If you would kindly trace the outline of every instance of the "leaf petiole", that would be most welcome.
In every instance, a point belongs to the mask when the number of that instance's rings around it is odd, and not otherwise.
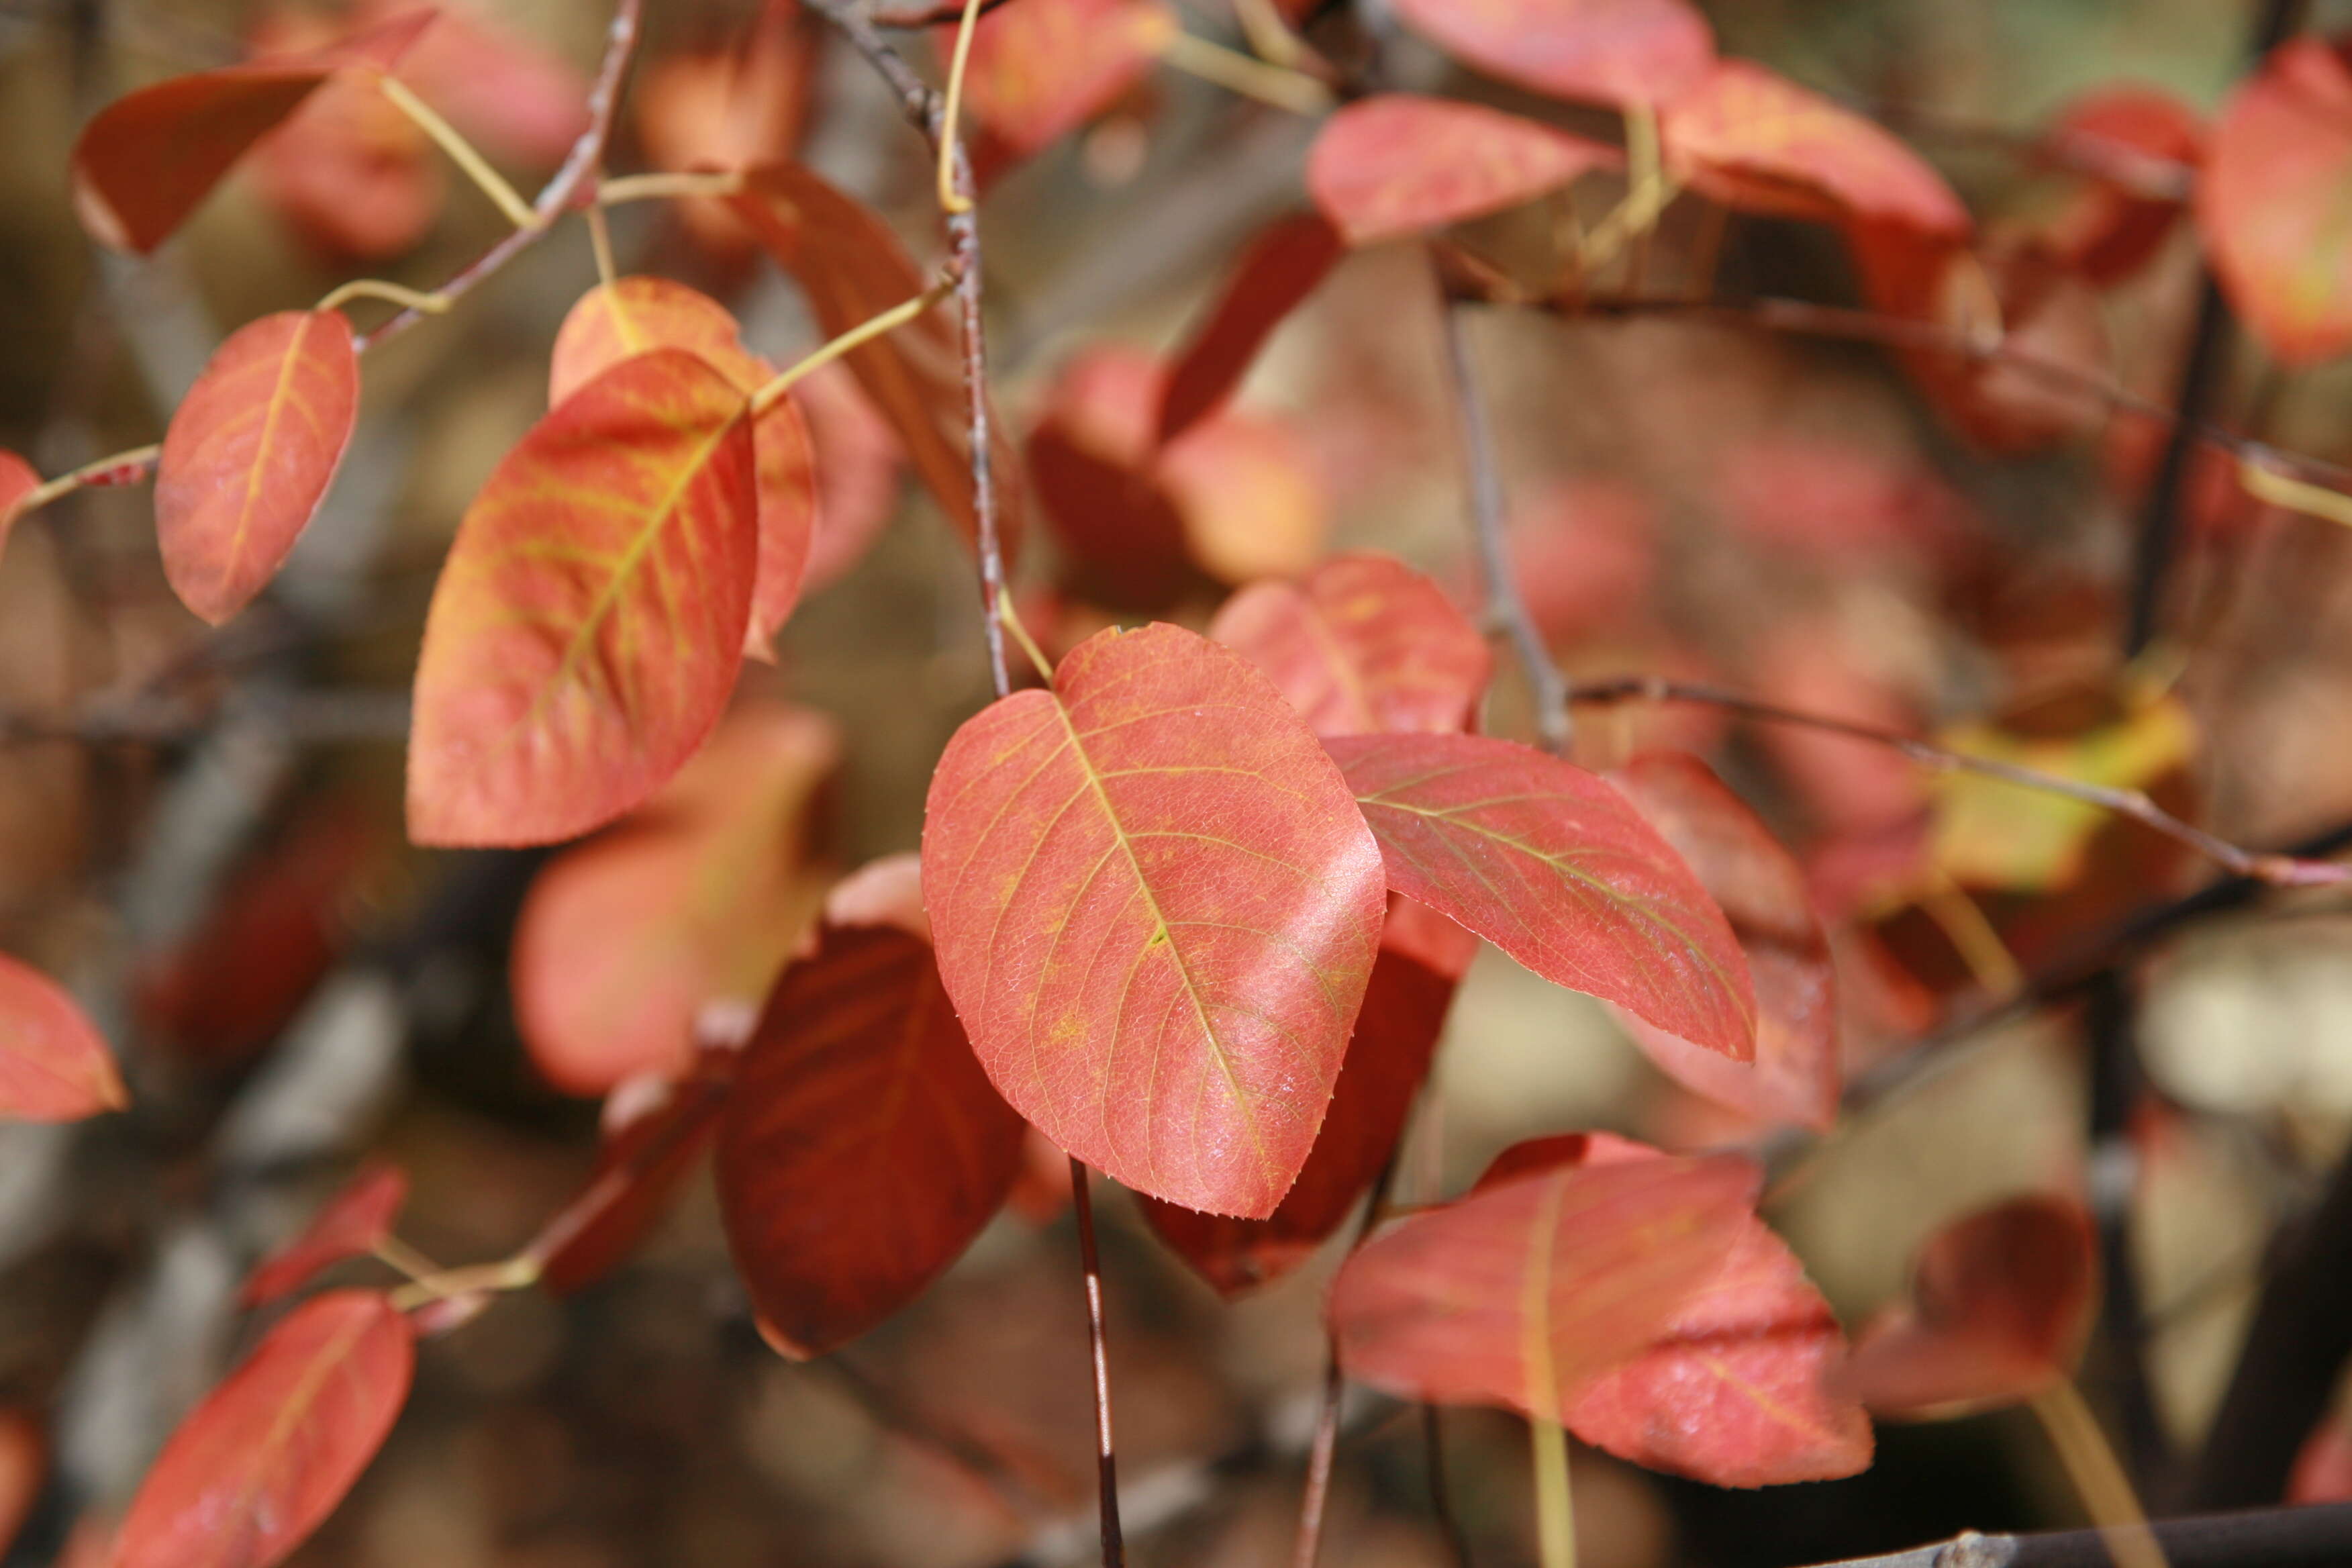
[[[744,187],[740,170],[712,173],[648,173],[604,181],[598,185],[594,200],[598,206],[609,206],[652,199],[721,198],[737,194]]]
[[[468,141],[410,89],[390,74],[378,74],[374,79],[383,95],[430,137],[493,203],[519,231],[544,227],[543,220]]]
[[[956,164],[961,144],[958,132],[961,94],[968,65],[970,47],[982,0],[964,0],[940,114],[936,185],[940,212],[953,216],[971,211],[972,201],[957,187]]]
[[[1029,658],[1042,679],[1050,685],[1053,679],[1053,667],[1038,645],[1027,631],[1008,595],[1000,593],[996,601],[997,618],[1013,635]]]
[[[524,1254],[497,1262],[457,1268],[435,1273],[392,1292],[389,1301],[395,1310],[404,1312],[452,1297],[480,1292],[504,1292],[529,1289],[539,1282],[542,1267],[538,1258]]]
[[[1335,98],[1328,88],[1308,74],[1244,55],[1179,29],[1171,29],[1161,45],[1160,59],[1171,68],[1280,109],[1306,116],[1321,115],[1333,107]]]
[[[805,375],[914,320],[945,296],[954,287],[951,279],[943,279],[922,293],[881,312],[824,344],[761,385],[751,399],[754,416],[763,412]]]
[[[384,280],[371,279],[356,279],[340,285],[320,300],[313,310],[320,311],[334,310],[354,299],[368,298],[388,301],[403,308],[428,314],[439,314],[449,309],[449,300],[441,293],[419,291]]]

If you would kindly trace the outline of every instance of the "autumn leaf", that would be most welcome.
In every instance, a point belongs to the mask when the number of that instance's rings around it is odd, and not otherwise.
[[[740,169],[791,155],[802,140],[813,104],[812,81],[819,58],[809,12],[796,6],[762,6],[747,37],[728,48],[667,54],[647,63],[626,99],[647,158],[655,168],[675,172]],[[728,268],[751,260],[757,250],[753,237],[725,200],[697,197],[672,205],[688,237],[716,261]]]
[[[15,452],[0,447],[0,548],[4,548],[24,500],[42,483],[38,471]]]
[[[80,1009],[61,987],[34,968],[0,954],[0,1119],[65,1122],[128,1105],[128,1098],[107,1045]]]
[[[249,1357],[175,1429],[129,1508],[110,1561],[114,1568],[268,1568],[286,1559],[335,1509],[390,1432],[409,1391],[415,1355],[411,1326],[381,1292],[341,1289],[307,1300],[272,1329]]]
[[[1685,0],[1402,0],[1396,9],[1408,26],[1454,57],[1506,81],[1559,97],[1613,104],[1662,103],[1692,86],[1714,58],[1713,34],[1703,16]]]
[[[1760,1172],[1748,1160],[1728,1155],[1697,1159],[1666,1157],[1587,1167],[1554,1166],[1487,1186],[1457,1201],[1416,1212],[1386,1228],[1352,1254],[1334,1281],[1327,1312],[1347,1375],[1402,1397],[1435,1403],[1497,1405],[1557,1423],[1602,1375],[1635,1356],[1720,1273],[1751,1217]]]
[[[1318,288],[1345,253],[1342,240],[1328,220],[1317,214],[1297,214],[1275,221],[1253,239],[1186,345],[1172,358],[1159,414],[1157,438],[1163,446],[1218,408],[1240,384],[1268,336]]]
[[[1606,145],[1479,104],[1389,92],[1352,102],[1328,118],[1308,153],[1307,185],[1320,212],[1356,247],[1408,236],[1525,204],[1599,168],[1616,167],[1621,156]]]
[[[342,69],[388,71],[435,18],[432,10],[410,12],[320,50],[173,78],[120,98],[93,117],[76,142],[71,161],[76,208],[91,235],[110,246],[142,253],[152,250],[174,231],[217,182],[260,137],[288,118],[317,88]]]
[[[964,79],[964,103],[980,127],[1013,159],[1032,156],[1107,108],[1150,71],[1179,22],[1158,0],[1024,0],[982,16],[974,26]],[[939,29],[943,60],[952,52],[954,27]]]
[[[2218,279],[2236,311],[2270,353],[2289,368],[2315,363],[2352,348],[2352,270],[2348,270],[2347,191],[2352,188],[2352,64],[2342,48],[2319,37],[2291,37],[2225,102],[2213,128],[2196,195],[2196,222]]]
[[[785,971],[745,1051],[739,1083],[720,1126],[717,1172],[729,1242],[768,1342],[794,1358],[821,1354],[854,1339],[907,1303],[958,1256],[1003,1205],[1020,1163],[1024,1124],[991,1087],[950,1006],[929,943],[896,925],[825,927],[815,952]]]
[[[2137,274],[2158,255],[2185,213],[2195,170],[2202,158],[2206,130],[2198,112],[2168,93],[2133,84],[2095,90],[2069,102],[2053,117],[2043,142],[2084,174],[2076,192],[2035,230],[2058,260],[2097,288],[2111,289]],[[2177,192],[2150,195],[2151,171],[2168,170],[2179,184]]]
[[[362,1169],[321,1207],[307,1226],[264,1259],[246,1279],[238,1300],[247,1307],[264,1305],[291,1293],[322,1269],[349,1258],[368,1256],[389,1237],[409,1191],[406,1175],[398,1167],[378,1163]]]
[[[167,579],[191,610],[215,626],[236,613],[273,577],[322,500],[348,444],[356,416],[360,376],[349,321],[339,310],[278,312],[247,324],[217,351],[170,420],[155,479],[158,536]]]
[[[1254,583],[1225,602],[1207,633],[1265,670],[1317,734],[1328,737],[1383,731],[1454,732],[1467,728],[1492,671],[1492,657],[1484,638],[1436,583],[1390,556],[1366,552],[1332,556],[1298,583],[1273,580]]]
[[[409,836],[425,845],[511,845],[558,841],[604,824],[644,800],[684,763],[717,722],[740,663],[758,553],[753,447],[748,400],[719,373],[687,353],[668,348],[625,361],[596,378],[535,426],[493,473],[464,519],[432,600],[418,668],[409,762]]]
[[[1696,1045],[1744,1063],[1755,1054],[1756,1005],[1747,963],[1722,912],[1677,855],[1605,781],[1573,765],[1514,742],[1468,735],[1349,736],[1327,741],[1381,847],[1391,889],[1453,918],[1547,980],[1610,1001]]]
[[[1331,1093],[1378,944],[1383,908],[1379,853],[1336,770],[1273,686],[1237,656],[1184,629],[1159,625],[1090,637],[1060,663],[1051,688],[1003,698],[958,730],[933,776],[927,808],[922,878],[944,983],[988,1075],[1015,1109],[1073,1154],[1141,1192],[1193,1208],[1256,1218],[1272,1214],[1305,1163]]]

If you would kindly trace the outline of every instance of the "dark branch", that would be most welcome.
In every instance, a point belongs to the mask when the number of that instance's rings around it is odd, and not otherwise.
[[[2352,1503],[2167,1520],[2150,1525],[2169,1568],[2328,1568],[2352,1561]],[[2112,1560],[2101,1531],[2083,1530],[2033,1534],[1962,1535],[1955,1540],[1893,1553],[1822,1564],[1817,1568],[2110,1568]]]

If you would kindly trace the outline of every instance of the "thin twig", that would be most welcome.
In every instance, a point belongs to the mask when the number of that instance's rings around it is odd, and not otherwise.
[[[2284,1508],[2159,1521],[2149,1528],[2171,1568],[2307,1568],[2352,1561],[2352,1502],[2298,1508]],[[2106,1568],[2111,1561],[2103,1533],[2095,1529],[2032,1534],[1964,1534],[1953,1540],[1895,1552],[1821,1564],[1817,1568]]]
[[[1090,1191],[1090,1172],[1082,1161],[1071,1155],[1069,1164],[1088,1311],[1089,1337],[1097,1420],[1102,1568],[1124,1568],[1124,1550],[1117,1497],[1117,1471],[1105,1331],[1104,1307],[1099,1258]]]
[[[1336,1335],[1327,1335],[1326,1368],[1318,1421],[1311,1446],[1294,1551],[1294,1568],[1316,1568],[1335,1458],[1345,1381]],[[1387,1212],[1404,1139],[1402,1131],[1370,1190],[1364,1209],[1346,1250],[1349,1256],[1359,1249]]]

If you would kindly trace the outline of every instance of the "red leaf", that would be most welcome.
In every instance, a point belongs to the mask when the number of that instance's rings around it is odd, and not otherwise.
[[[42,1121],[66,1121],[127,1106],[128,1098],[108,1047],[84,1014],[62,988],[35,969],[0,954],[0,1118]]]
[[[758,554],[753,447],[748,401],[717,372],[681,350],[660,350],[617,364],[543,418],[502,461],[467,513],[433,597],[420,658],[409,758],[409,836],[423,845],[510,845],[557,841],[604,824],[646,798],[693,752],[719,718],[740,663]]]
[[[575,1094],[603,1093],[638,1075],[683,1073],[692,1059],[695,1020],[707,1005],[726,1000],[756,1005],[814,915],[818,881],[808,868],[814,804],[840,761],[841,737],[832,721],[805,710],[772,703],[740,709],[643,813],[609,835],[560,854],[535,878],[516,925],[509,971],[517,1023],[535,1066],[555,1087]]]
[[[575,304],[559,331],[551,357],[550,405],[559,405],[582,384],[613,364],[659,347],[680,348],[698,356],[750,397],[775,374],[773,366],[742,348],[735,318],[716,301],[682,284],[653,277],[628,277],[591,290]],[[803,586],[815,530],[818,490],[808,426],[789,394],[757,415],[753,422],[760,538],[759,563],[744,651],[752,657],[769,658],[774,634],[788,617]]]
[[[1554,1167],[1489,1186],[1395,1223],[1350,1256],[1333,1284],[1328,1314],[1347,1375],[1404,1397],[1439,1403],[1501,1405],[1537,1419],[1559,1421],[1603,1374],[1638,1353],[1718,1275],[1751,1215],[1761,1173],[1745,1158],[1720,1156],[1703,1159],[1657,1158],[1595,1168]]]
[[[984,15],[974,26],[964,82],[964,101],[976,121],[1013,158],[1027,158],[1107,108],[1151,69],[1168,37],[1179,27],[1173,14],[1154,0],[1025,0]],[[951,53],[956,28],[939,29],[942,60]]]
[[[0,1554],[5,1554],[37,1506],[49,1471],[47,1445],[41,1427],[31,1415],[21,1410],[0,1408]]]
[[[449,174],[428,137],[380,91],[374,82],[348,75],[333,78],[254,147],[254,174],[262,195],[310,247],[335,264],[371,260],[410,251],[430,233],[446,203]],[[332,32],[322,19],[302,23],[302,31]]]
[[[800,143],[812,104],[811,81],[819,57],[811,35],[810,15],[797,5],[766,5],[737,47],[712,52],[670,55],[648,63],[627,96],[648,160],[663,170],[740,169],[789,156]],[[724,264],[748,261],[753,254],[753,238],[725,200],[699,198],[672,204],[690,237]]]
[[[1696,89],[1665,105],[1659,126],[1667,169],[1710,198],[1738,209],[1824,221],[1857,216],[1948,237],[1964,236],[1972,226],[1967,211],[1941,176],[1908,148],[1877,126],[1751,62],[1728,59],[1717,61]]]
[[[381,1292],[343,1290],[304,1302],[269,1331],[254,1352],[173,1433],[130,1507],[111,1559],[113,1568],[268,1568],[289,1555],[333,1510],[361,1474],[393,1426],[409,1390],[415,1358],[411,1326]]]
[[[1754,1062],[1738,1063],[1634,1016],[1620,1016],[1654,1064],[1685,1087],[1764,1121],[1826,1131],[1835,1122],[1842,1083],[1834,977],[1826,933],[1811,904],[1803,870],[1748,807],[1696,759],[1682,753],[1660,753],[1640,758],[1607,777],[1686,863],[1725,912],[1747,958],[1759,1007]]]
[[[400,76],[488,154],[530,165],[551,167],[566,156],[589,125],[589,83],[576,67],[484,18],[499,10],[494,5],[476,4],[446,12],[401,63]],[[371,0],[360,13],[370,17],[392,15],[405,0]]]
[[[349,322],[338,310],[284,311],[254,321],[232,335],[215,354],[170,421],[156,475],[157,528],[166,575],[182,601],[215,626],[239,611],[272,578],[320,504],[338,468],[355,420],[360,377]]]
[[[21,502],[42,483],[39,473],[14,451],[0,447],[0,547],[4,547]]]
[[[772,164],[751,170],[731,205],[780,267],[796,278],[824,335],[834,338],[924,291],[928,283],[887,225],[871,210],[798,164]],[[960,331],[946,310],[936,309],[845,355],[844,360],[896,430],[919,474],[968,540],[976,538]],[[991,420],[993,470],[1003,548],[1009,559],[1017,551],[1023,513],[1018,459],[1001,420]]]
[[[2056,116],[2044,140],[2074,166],[2090,173],[2081,190],[2038,232],[2060,261],[2099,288],[2112,288],[2138,273],[2158,252],[2185,210],[2185,196],[2203,152],[2204,128],[2198,113],[2168,93],[2148,87],[2123,86],[2092,92],[2071,102]],[[2180,195],[2147,195],[2150,184],[2177,184]],[[2098,171],[2111,168],[2116,175],[2105,178]],[[2170,180],[2154,178],[2169,168]]]
[[[1347,736],[1328,742],[1381,847],[1391,889],[1455,919],[1547,980],[1615,1003],[1653,1024],[1740,1062],[1753,1058],[1757,1006],[1746,963],[1723,913],[1676,854],[1603,779],[1514,742],[1464,735]]]
[[[2307,1436],[2293,1465],[2284,1501],[2296,1506],[2352,1502],[2352,1429],[2347,1429],[2344,1414],[2331,1408]]]
[[[1564,98],[1621,104],[1664,102],[1692,85],[1714,58],[1713,35],[1705,18],[1685,0],[1403,0],[1397,10],[1408,25],[1450,54],[1507,81]]]
[[[398,1167],[375,1163],[363,1169],[326,1204],[301,1232],[266,1258],[248,1276],[240,1293],[240,1301],[248,1308],[265,1304],[292,1293],[320,1270],[346,1259],[370,1255],[391,1233],[408,1193],[407,1177]]]
[[[1021,1162],[1024,1125],[988,1083],[950,1007],[929,944],[897,926],[826,927],[816,952],[785,971],[745,1052],[737,1089],[719,1127],[718,1184],[730,1247],[768,1341],[794,1358],[824,1353],[855,1338],[904,1305],[956,1258],[1003,1205]]]
[[[1728,1487],[1756,1487],[1846,1477],[1868,1468],[1874,1451],[1870,1424],[1861,1405],[1831,1394],[1824,1380],[1845,1358],[1845,1341],[1827,1303],[1807,1279],[1799,1260],[1761,1219],[1748,1216],[1717,1276],[1678,1309],[1636,1357],[1591,1384],[1566,1408],[1565,1425],[1584,1441],[1635,1463]],[[1504,1152],[1479,1186],[1556,1166],[1607,1166],[1663,1157],[1657,1150],[1602,1132],[1534,1141]]]
[[[2088,1214],[2072,1199],[2034,1194],[1977,1211],[1944,1227],[1927,1241],[1915,1262],[1910,1301],[1892,1309],[1863,1333],[1839,1384],[1879,1415],[1931,1417],[2021,1402],[2067,1374],[2088,1331],[2097,1291],[2096,1239]]]
[[[2289,367],[2309,364],[2352,348],[2352,267],[2347,267],[2347,233],[2337,215],[2343,190],[2352,179],[2352,62],[2343,48],[2317,37],[2294,37],[2272,52],[2260,73],[2239,88],[2219,113],[2196,194],[2196,221],[2220,281],[2233,306],[2270,353]]]
[[[86,228],[109,246],[145,253],[169,237],[255,141],[289,116],[314,89],[341,69],[388,70],[433,20],[433,11],[415,11],[316,52],[173,78],[118,99],[89,121],[74,146],[71,161],[76,205]]]
[[[1387,925],[1328,1110],[1300,1176],[1271,1216],[1259,1221],[1206,1215],[1150,1198],[1140,1199],[1144,1215],[1160,1237],[1220,1292],[1229,1297],[1274,1279],[1302,1262],[1339,1228],[1392,1154],[1430,1066],[1454,990],[1477,949],[1477,941],[1452,921],[1403,900],[1391,899]]]
[[[1352,552],[1329,559],[1298,584],[1269,580],[1251,584],[1227,601],[1209,627],[1208,636],[1239,652],[1265,672],[1315,732],[1325,737],[1382,731],[1456,732],[1467,727],[1492,671],[1491,654],[1476,629],[1433,581],[1390,556]]]
[[[1352,246],[1401,237],[1520,205],[1567,184],[1592,169],[1617,166],[1620,154],[1603,144],[1478,104],[1391,92],[1359,100],[1338,110],[1326,121],[1309,152],[1306,183],[1316,204]]]
[[[1217,409],[1240,384],[1267,338],[1320,284],[1344,254],[1343,242],[1330,223],[1318,214],[1300,214],[1279,219],[1257,235],[1233,270],[1223,291],[1184,349],[1175,356],[1159,413],[1157,439],[1164,445]]]
[[[1378,852],[1329,761],[1274,688],[1237,656],[1174,626],[1090,637],[1060,663],[1051,689],[1016,692],[969,721],[951,740],[929,786],[922,879],[946,986],[992,1079],[1015,1109],[1071,1152],[1137,1190],[1192,1207],[1258,1218],[1271,1215],[1304,1164],[1327,1107],[1378,943],[1383,908]]]

